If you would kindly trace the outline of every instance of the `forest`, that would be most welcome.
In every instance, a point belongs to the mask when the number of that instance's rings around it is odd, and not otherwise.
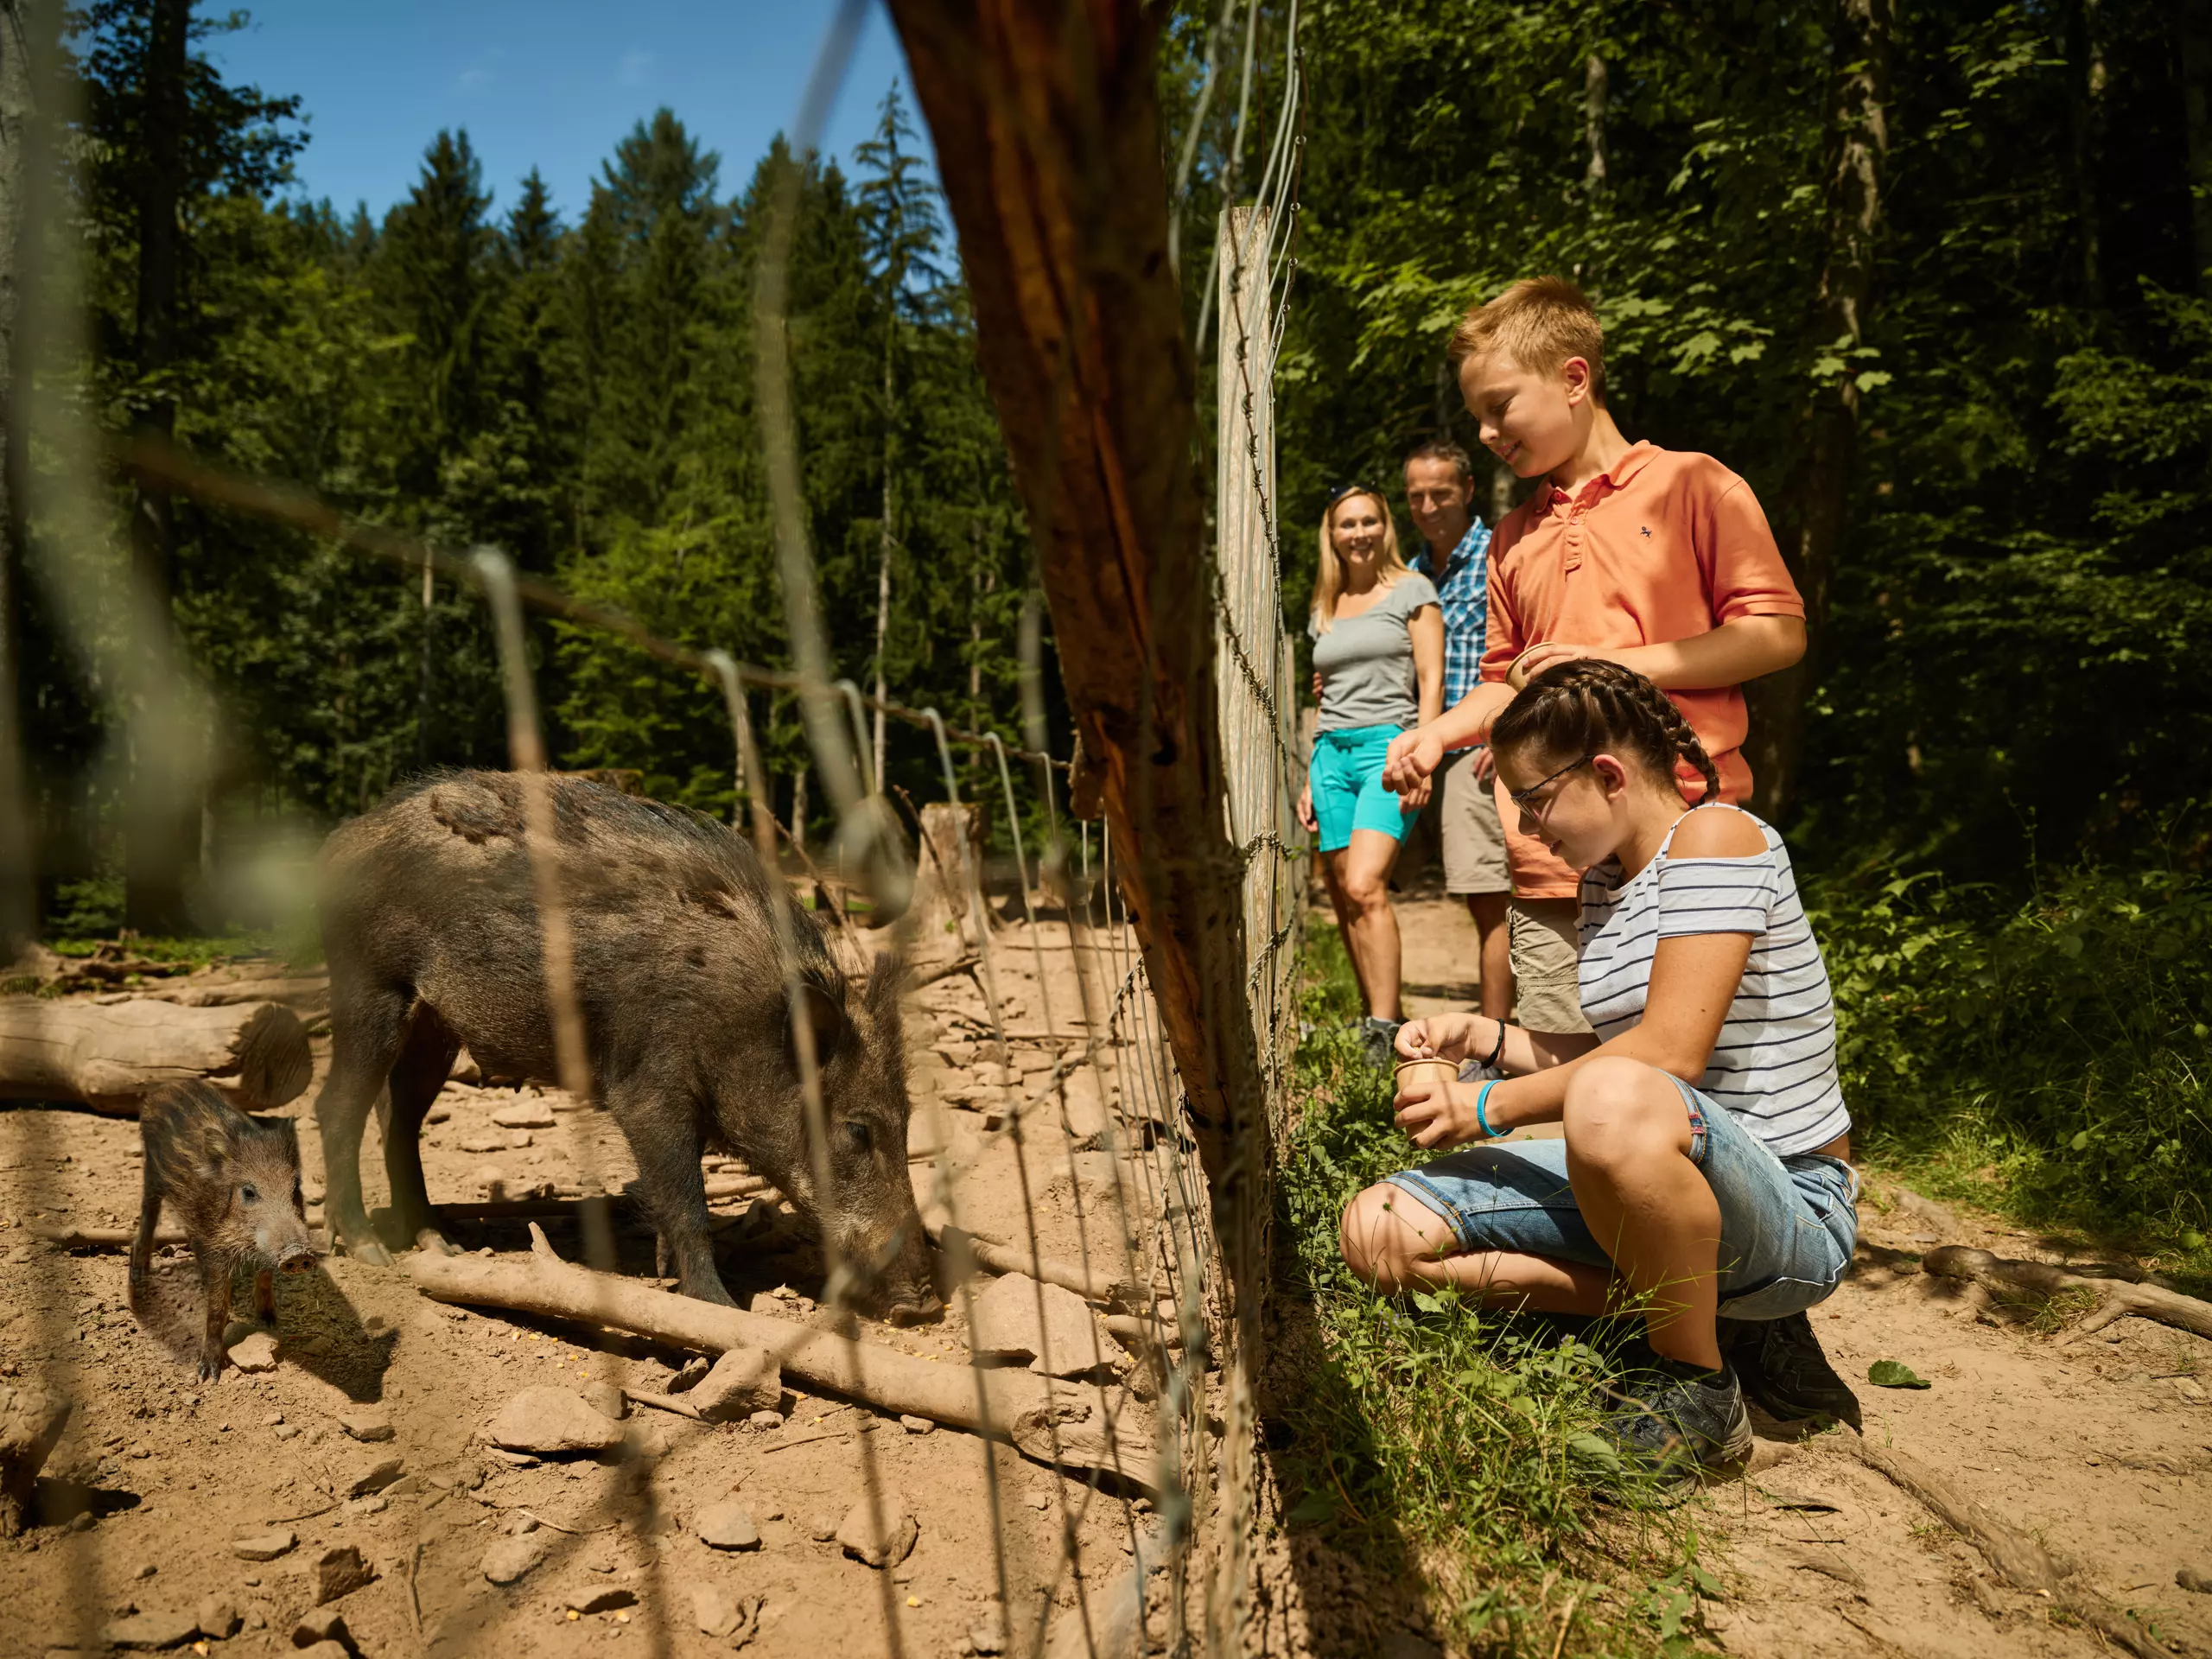
[[[1802,668],[1756,690],[1752,758],[1825,906],[1863,1116],[1933,1157],[2200,1241],[2211,985],[2202,803],[2212,768],[2212,9],[2146,0],[1712,0],[1182,3],[1170,10],[1158,73],[1189,314],[1202,335],[1214,213],[1254,188],[1290,36],[1300,70],[1291,295],[1277,378],[1286,611],[1303,613],[1319,507],[1333,482],[1393,477],[1403,448],[1440,429],[1471,436],[1441,365],[1455,317],[1521,274],[1560,270],[1586,286],[1605,317],[1612,408],[1630,437],[1713,452],[1753,482],[1809,599],[1815,647]],[[664,109],[620,142],[571,221],[537,178],[487,180],[462,130],[423,135],[419,179],[384,219],[305,197],[293,181],[308,113],[283,88],[227,85],[206,49],[238,20],[176,0],[94,0],[60,42],[78,97],[49,237],[80,260],[90,315],[81,355],[57,367],[105,432],[156,429],[222,466],[306,486],[346,513],[462,550],[483,543],[683,644],[786,663],[753,388],[753,289],[766,200],[789,168],[803,175],[791,337],[809,524],[838,671],[969,722],[1016,729],[1019,634],[1037,589],[1027,531],[975,354],[957,251],[900,95],[852,156],[718,157]],[[218,715],[224,761],[185,865],[243,822],[334,823],[423,766],[499,762],[505,742],[489,630],[474,596],[263,521],[144,493],[118,473],[109,485]],[[48,931],[200,927],[184,868],[120,880],[117,687],[65,648],[41,582],[42,525],[10,536],[18,684]],[[711,689],[601,636],[541,623],[533,639],[558,763],[639,769],[649,791],[726,816],[734,802],[725,723]],[[804,817],[804,741],[787,701],[763,720],[779,817]],[[893,747],[893,775],[934,759]]]

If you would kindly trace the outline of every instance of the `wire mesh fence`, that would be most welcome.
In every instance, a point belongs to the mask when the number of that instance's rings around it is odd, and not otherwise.
[[[969,728],[836,677],[815,607],[783,342],[791,200],[772,224],[761,274],[757,372],[792,668],[769,670],[676,643],[518,571],[496,549],[457,552],[345,518],[299,489],[226,473],[143,436],[118,457],[137,480],[304,531],[480,594],[499,645],[512,771],[419,780],[323,855],[330,1062],[315,1095],[253,1100],[235,1052],[198,1069],[232,1100],[295,1122],[303,1153],[296,1210],[335,1260],[272,1285],[273,1332],[199,1329],[207,1286],[269,1265],[269,1227],[239,1229],[234,1144],[200,1160],[207,1194],[130,1227],[119,1188],[152,1162],[132,1123],[35,1109],[7,1115],[0,1204],[11,1227],[0,1525],[31,1529],[15,1573],[54,1648],[229,1638],[241,1621],[302,1643],[333,1634],[366,1650],[463,1656],[632,1633],[657,1653],[766,1649],[1096,1655],[1242,1649],[1260,1503],[1254,1404],[1274,1146],[1284,1122],[1303,878],[1290,810],[1297,772],[1291,654],[1280,622],[1270,385],[1295,232],[1295,12],[1281,106],[1255,206],[1225,215],[1214,248],[1219,342],[1216,684],[1222,775],[1257,1074],[1229,1080],[1253,1107],[1233,1203],[1211,1190],[1129,901],[1147,868],[1103,823],[1066,816],[1067,762],[1050,752],[1038,630],[1025,629],[1022,734]],[[213,769],[214,719],[116,548],[84,412],[36,375],[16,385],[11,414],[56,455],[31,506],[58,549],[56,606],[82,653],[109,666],[142,772],[160,777],[134,834],[181,821]],[[613,635],[714,687],[727,709],[738,809],[726,826],[551,770],[524,621],[531,610]],[[752,700],[795,696],[838,830],[818,862],[775,818]],[[877,784],[886,719],[935,759],[940,795],[894,802]],[[793,148],[806,153],[840,79],[859,9],[844,7],[805,98]],[[14,1040],[69,1041],[63,999],[16,998]],[[262,1007],[236,974],[194,988],[205,1007]],[[20,778],[0,777],[9,847],[28,847]],[[67,282],[38,297],[27,321],[67,334]],[[955,751],[988,757],[988,799],[966,798]],[[1002,810],[1013,870],[992,866],[982,824]]]

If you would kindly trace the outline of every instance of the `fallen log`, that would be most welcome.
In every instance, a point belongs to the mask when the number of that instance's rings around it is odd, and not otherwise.
[[[150,988],[143,994],[147,999],[186,1007],[224,1007],[271,1001],[302,1011],[326,1011],[329,1002],[329,982],[327,976],[190,982]]]
[[[2045,1264],[2010,1260],[1970,1246],[1946,1245],[1929,1252],[1921,1259],[1923,1272],[1955,1281],[1974,1283],[1993,1292],[2052,1296],[2069,1291],[2086,1291],[2098,1298],[2098,1305],[2071,1327],[2060,1344],[2075,1342],[2130,1314],[2143,1317],[2212,1338],[2212,1304],[2153,1284],[2105,1274],[2106,1269],[2093,1276]]]
[[[1892,1447],[1874,1445],[1859,1433],[1845,1428],[1836,1438],[1840,1447],[1921,1503],[1952,1529],[1974,1544],[1998,1574],[2013,1587],[2050,1598],[2053,1604],[2143,1659],[2170,1659],[2171,1650],[2135,1618],[2091,1591],[2067,1584],[2075,1564],[2049,1552],[2037,1539],[2005,1523],[1983,1506],[1918,1462]]]
[[[820,1329],[685,1297],[563,1262],[533,1225],[532,1261],[526,1264],[417,1253],[407,1264],[418,1289],[436,1300],[506,1307],[626,1332],[685,1348],[717,1354],[741,1345],[763,1349],[777,1362],[786,1378],[898,1414],[912,1414],[1007,1441],[1033,1459],[1082,1471],[1110,1473],[1150,1497],[1160,1497],[1154,1449],[1148,1437],[1134,1432],[1105,1390],[1052,1382],[1022,1373],[980,1370],[920,1359]]]
[[[142,1097],[166,1083],[205,1080],[244,1110],[260,1110],[283,1104],[302,1094],[310,1079],[312,1063],[306,1031],[296,1014],[276,1002],[200,1008],[142,998],[103,1005],[56,999],[0,999],[0,1098],[79,1101],[105,1114],[136,1116]]]
[[[1033,1255],[1028,1252],[955,1227],[932,1227],[928,1231],[932,1243],[958,1262],[963,1251],[977,1265],[995,1274],[1020,1274],[1071,1290],[1088,1301],[1133,1314],[1151,1312],[1152,1299],[1128,1279],[1111,1279],[1087,1272],[1078,1265]]]

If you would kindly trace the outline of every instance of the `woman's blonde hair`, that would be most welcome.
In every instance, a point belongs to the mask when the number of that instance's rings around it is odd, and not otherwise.
[[[1361,498],[1373,500],[1382,524],[1382,545],[1378,564],[1378,582],[1385,588],[1409,571],[1400,553],[1394,517],[1387,501],[1379,491],[1357,485],[1339,493],[1325,507],[1319,531],[1319,557],[1312,614],[1315,633],[1325,633],[1332,625],[1335,605],[1344,586],[1342,566],[1333,545],[1332,530],[1335,513],[1346,503]]]

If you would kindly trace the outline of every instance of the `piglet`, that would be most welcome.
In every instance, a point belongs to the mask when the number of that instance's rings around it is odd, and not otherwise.
[[[179,1213],[199,1266],[203,1288],[205,1327],[198,1371],[201,1381],[213,1381],[224,1363],[223,1335],[230,1317],[233,1272],[243,1263],[255,1267],[256,1316],[264,1324],[275,1323],[274,1271],[297,1273],[313,1268],[317,1259],[305,1216],[296,1128],[289,1118],[249,1118],[203,1082],[168,1084],[146,1097],[140,1116],[143,1147],[143,1187],[139,1224],[130,1253],[129,1282],[134,1307],[143,1300],[161,1207],[166,1198]]]

